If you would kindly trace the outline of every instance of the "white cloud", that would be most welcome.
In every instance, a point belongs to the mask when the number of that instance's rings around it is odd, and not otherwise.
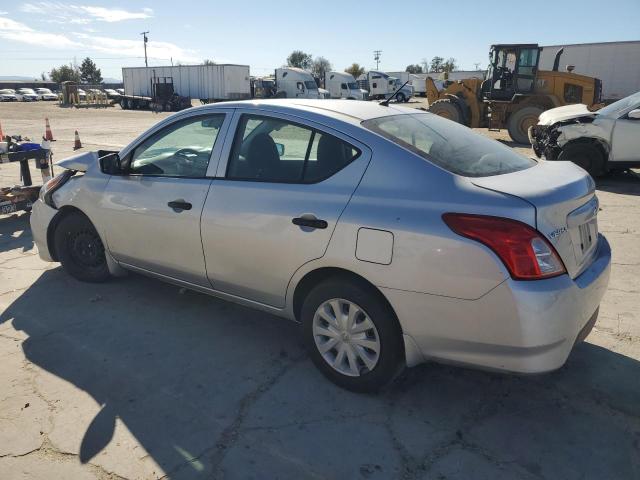
[[[121,39],[99,36],[88,35],[84,33],[74,32],[74,35],[85,44],[87,48],[106,53],[124,56],[140,57],[144,56],[144,48],[141,40]],[[176,60],[187,62],[199,62],[203,60],[192,50],[188,49],[184,49],[172,43],[156,41],[150,40],[147,44],[147,54],[149,58],[164,59],[168,60],[172,58]]]
[[[152,18],[153,14],[153,11],[147,7],[140,12],[132,12],[124,10],[90,6],[79,6],[78,8],[84,11],[96,20],[108,22],[117,22],[125,20]]]
[[[143,8],[140,12],[135,12],[121,9],[83,5],[69,4],[59,2],[43,1],[42,2],[26,3],[21,6],[20,10],[26,13],[43,14],[46,21],[53,23],[59,23],[86,24],[94,21],[117,22],[128,20],[152,18],[153,14],[153,10],[149,8]]]
[[[51,48],[72,48],[81,46],[80,44],[70,39],[64,35],[38,31],[31,28],[26,25],[8,18],[0,18],[0,38],[33,45]]]
[[[0,15],[8,15],[8,12],[6,11],[0,11]]]

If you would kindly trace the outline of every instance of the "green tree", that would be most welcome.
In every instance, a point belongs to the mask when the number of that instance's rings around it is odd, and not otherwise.
[[[324,83],[325,78],[327,73],[332,69],[332,65],[326,58],[322,57],[316,57],[312,63],[311,70],[313,75],[318,78]]]
[[[90,84],[100,84],[102,81],[101,71],[97,67],[95,63],[87,56],[82,62],[80,69],[80,78],[83,83]]]
[[[208,66],[216,65],[216,62],[210,59],[205,59],[203,63],[203,65]]]
[[[450,57],[447,61],[443,63],[442,71],[447,72],[452,72],[458,69],[455,58]]]
[[[421,73],[423,73],[422,66],[418,64],[414,64],[416,65],[408,65],[405,70],[406,72],[414,74]]]
[[[291,67],[295,67],[305,69],[309,69],[312,65],[312,57],[311,55],[299,50],[294,50],[287,58],[287,65]]]
[[[352,65],[344,70],[345,72],[350,74],[356,79],[365,72],[365,68],[360,66],[358,63],[353,63]]]
[[[434,57],[433,57],[430,63],[429,71],[435,73],[442,72],[443,65],[444,61],[443,57],[436,56]]]
[[[71,65],[62,65],[56,68],[54,68],[50,71],[49,75],[52,81],[58,83],[66,81],[80,82],[80,72],[77,68],[70,64]]]

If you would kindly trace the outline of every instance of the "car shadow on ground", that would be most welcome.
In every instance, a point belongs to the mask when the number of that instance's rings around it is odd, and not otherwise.
[[[34,245],[30,229],[29,222],[30,214],[12,215],[0,217],[0,252],[21,248],[23,252],[32,250]]]
[[[27,360],[92,396],[100,412],[90,421],[63,411],[74,412],[74,395],[58,398],[59,388],[41,379],[38,392],[54,407],[51,440],[76,435],[79,462],[100,464],[113,446],[115,419],[120,419],[145,450],[120,462],[141,462],[148,455],[172,478],[424,478],[498,479],[531,478],[595,479],[636,478],[640,469],[640,362],[625,356],[587,343],[577,347],[565,367],[555,373],[529,377],[508,376],[430,364],[409,370],[389,389],[379,395],[356,395],[333,386],[315,370],[302,348],[295,323],[136,275],[99,285],[76,282],[59,268],[46,271],[0,315],[0,324],[8,322],[29,336],[21,345]]]
[[[639,174],[632,170],[626,170],[622,171],[612,171],[607,175],[596,179],[596,183],[597,189],[613,193],[632,195],[640,195],[640,174]]]

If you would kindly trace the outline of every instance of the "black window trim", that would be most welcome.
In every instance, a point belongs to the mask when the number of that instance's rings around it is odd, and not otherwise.
[[[223,129],[224,124],[227,119],[228,111],[222,112],[210,112],[194,115],[189,115],[167,124],[158,129],[151,132],[137,143],[134,147],[129,150],[125,156],[126,159],[126,171],[116,176],[128,177],[170,178],[189,179],[215,179],[215,171],[213,176],[206,175],[200,176],[170,175],[139,173],[134,173],[130,171],[130,166],[133,156],[140,145],[155,135],[176,124],[184,121],[198,119],[208,118],[212,116],[223,116],[223,121],[219,132],[214,141],[209,157],[209,161],[207,165],[207,171],[211,162],[211,156],[214,153],[216,144],[220,137],[220,133]]]
[[[357,160],[362,154],[362,150],[351,143],[331,133],[325,132],[317,128],[286,118],[258,113],[240,113],[239,117],[235,125],[236,131],[234,132],[232,144],[228,155],[224,177],[216,177],[217,180],[240,181],[262,183],[287,184],[308,185],[320,183],[332,177]],[[229,171],[238,143],[243,141],[240,127],[245,117],[255,117],[280,121],[302,128],[312,131],[305,157],[302,173],[302,177],[299,181],[283,180],[268,180],[238,177],[229,178]],[[308,160],[316,133],[323,135],[329,135],[348,145],[357,152],[348,163],[338,170],[330,174],[313,181],[304,181],[304,177]]]

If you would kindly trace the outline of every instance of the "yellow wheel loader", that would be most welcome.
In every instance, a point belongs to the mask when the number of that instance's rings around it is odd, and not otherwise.
[[[490,46],[490,64],[484,80],[474,78],[451,82],[445,82],[446,86],[439,91],[431,77],[427,77],[426,82],[427,96],[429,104],[428,111],[473,128],[483,127],[495,130],[506,128],[514,142],[526,144],[530,143],[528,136],[529,127],[537,124],[539,114],[548,109],[569,104],[583,103],[590,107],[594,107],[600,103],[601,83],[599,79],[572,73],[572,67],[568,65],[567,72],[558,72],[562,48],[557,52],[552,71],[538,71],[539,56],[542,48],[535,44],[502,44]]]

